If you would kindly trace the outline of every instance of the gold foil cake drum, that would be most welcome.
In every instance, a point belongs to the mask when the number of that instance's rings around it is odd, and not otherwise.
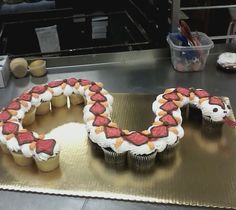
[[[7,155],[0,151],[0,188],[4,189],[57,194],[65,195],[97,197],[165,203],[229,208],[236,208],[234,187],[236,183],[235,172],[236,172],[235,161],[236,153],[235,130],[225,125],[215,129],[216,137],[210,130],[207,134],[202,128],[201,118],[197,119],[191,118],[192,114],[195,110],[191,107],[189,119],[185,118],[182,125],[185,134],[176,147],[157,153],[155,163],[152,168],[136,168],[135,164],[131,166],[129,160],[122,166],[104,161],[104,153],[100,146],[88,139],[87,127],[84,123],[84,104],[72,105],[68,102],[69,98],[67,96],[67,106],[56,108],[50,104],[49,113],[42,115],[36,115],[33,123],[23,127],[39,139],[55,139],[60,148],[59,167],[48,173],[41,172],[34,162],[31,166],[23,167],[15,164],[12,155]],[[122,128],[127,128],[131,131],[141,131],[150,126],[154,118],[151,107],[157,96],[152,95],[131,94],[113,94],[114,102],[112,106],[112,119]],[[230,107],[228,98],[223,98],[223,102]],[[188,108],[182,107],[182,114]],[[24,136],[29,138],[32,134]],[[232,112],[230,112],[230,119],[232,116]]]

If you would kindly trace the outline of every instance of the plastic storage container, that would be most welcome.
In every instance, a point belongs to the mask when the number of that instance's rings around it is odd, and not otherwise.
[[[210,38],[205,34],[201,32],[192,32],[192,37],[197,37],[201,44],[202,45],[196,46],[180,46],[178,42],[174,37],[175,33],[170,33],[167,37],[167,42],[169,43],[171,54],[171,58],[172,64],[175,70],[182,72],[185,72],[200,71],[204,69],[210,49],[214,47],[214,44]]]

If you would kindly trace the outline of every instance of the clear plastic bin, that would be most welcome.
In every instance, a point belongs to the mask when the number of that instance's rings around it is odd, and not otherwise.
[[[169,43],[171,54],[171,58],[172,64],[175,70],[182,72],[200,71],[204,69],[210,49],[214,47],[214,44],[210,38],[205,34],[201,32],[192,32],[192,37],[197,36],[199,41],[200,41],[201,45],[197,46],[182,46],[178,45],[177,41],[174,37],[175,33],[170,33],[167,37],[167,42]]]

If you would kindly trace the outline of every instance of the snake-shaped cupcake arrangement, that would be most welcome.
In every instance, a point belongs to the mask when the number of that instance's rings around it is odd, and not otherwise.
[[[162,94],[158,95],[152,105],[152,109],[155,115],[154,121],[150,127],[142,131],[130,131],[119,128],[117,124],[113,122],[111,117],[112,111],[113,97],[108,91],[104,89],[102,83],[89,81],[84,79],[69,78],[64,80],[57,80],[44,84],[35,86],[31,89],[26,91],[16,98],[0,112],[0,141],[2,150],[6,153],[11,153],[16,163],[23,166],[30,165],[34,160],[41,171],[51,171],[58,167],[60,149],[58,144],[55,139],[45,139],[44,135],[24,129],[23,126],[33,123],[35,119],[35,115],[41,115],[46,114],[54,107],[61,107],[66,105],[68,96],[72,105],[85,103],[83,111],[83,117],[90,138],[92,142],[97,144],[104,152],[106,160],[116,164],[125,160],[127,155],[138,165],[149,162],[153,162],[157,154],[174,147],[184,135],[184,131],[181,125],[182,123],[181,108],[189,104],[201,110],[203,118],[210,123],[219,123],[228,122],[235,126],[235,123],[229,120],[230,108],[221,98],[215,96],[211,96],[208,92],[202,89],[185,88],[181,87],[168,89]]]

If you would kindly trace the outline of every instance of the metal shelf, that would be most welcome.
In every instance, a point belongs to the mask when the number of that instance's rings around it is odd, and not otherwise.
[[[236,5],[216,5],[214,6],[204,6],[188,7],[182,7],[179,9],[183,11],[192,10],[202,10],[213,9],[217,9],[232,8],[236,8]]]
[[[184,11],[198,10],[202,10],[219,9],[236,8],[236,4],[230,5],[222,5],[204,6],[181,7],[181,0],[169,0],[169,4],[170,3],[172,8],[171,19],[171,32],[175,32],[178,31],[177,24],[178,26],[178,20],[181,19],[180,14],[180,13]],[[212,36],[211,38],[212,40],[229,39],[236,38],[236,35],[228,34],[221,36]]]

